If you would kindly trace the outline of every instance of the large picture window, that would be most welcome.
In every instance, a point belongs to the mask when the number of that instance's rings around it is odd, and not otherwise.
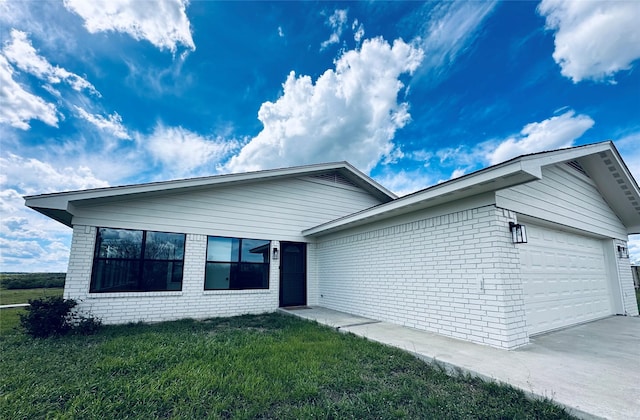
[[[98,228],[93,267],[90,290],[91,293],[121,292],[168,291],[178,291],[182,289],[182,281],[184,261],[185,234],[105,228]]]
[[[269,263],[270,241],[263,240],[219,237],[209,236],[207,246],[207,257],[205,279],[205,290],[232,290],[255,289],[267,289],[269,278]]]

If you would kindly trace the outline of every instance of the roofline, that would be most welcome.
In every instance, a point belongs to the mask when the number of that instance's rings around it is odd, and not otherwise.
[[[611,140],[601,142],[555,150],[539,152],[518,156],[508,160],[409,194],[391,202],[386,203],[304,230],[302,234],[310,237],[326,234],[367,223],[373,219],[381,220],[399,212],[407,213],[418,209],[430,207],[470,196],[473,189],[477,195],[491,190],[503,189],[542,178],[542,167],[564,161],[569,161],[584,155],[612,149],[616,152],[618,160],[622,160]],[[499,188],[478,188],[483,184],[490,183],[500,178],[511,181],[502,182]],[[594,149],[586,154],[583,149]],[[544,162],[539,160],[544,155]],[[470,194],[463,194],[466,189]],[[575,153],[578,156],[567,156]],[[625,164],[628,176],[630,174]],[[446,200],[443,196],[450,196]],[[429,200],[434,200],[430,205]]]
[[[341,162],[315,164],[286,168],[272,169],[241,173],[226,174],[203,177],[99,188],[24,196],[25,205],[67,226],[72,226],[73,210],[73,203],[86,200],[107,199],[142,194],[151,194],[216,186],[234,185],[238,183],[254,182],[287,177],[306,176],[333,171],[337,171],[355,185],[384,202],[392,201],[397,198],[395,194],[385,188],[347,162]]]
[[[287,176],[299,175],[314,172],[345,169],[362,179],[371,187],[391,199],[398,198],[395,194],[384,187],[346,161],[333,162],[263,170],[238,173],[233,173],[191,178],[163,181],[86,189],[24,196],[25,200],[53,197],[60,197],[76,195],[85,195],[80,199],[93,198],[101,198],[122,195],[161,191],[212,185],[235,182],[248,181]]]

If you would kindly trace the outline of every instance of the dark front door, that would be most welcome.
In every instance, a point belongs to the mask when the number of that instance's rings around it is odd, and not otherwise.
[[[294,242],[281,242],[280,287],[280,305],[281,307],[306,305],[306,244]]]

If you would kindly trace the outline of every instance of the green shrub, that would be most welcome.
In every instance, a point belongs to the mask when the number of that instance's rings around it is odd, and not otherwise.
[[[61,297],[50,297],[38,299],[29,300],[30,306],[26,308],[27,314],[20,314],[20,324],[28,335],[39,338],[64,335],[72,331],[79,334],[91,334],[96,332],[101,325],[101,321],[91,316],[86,316],[74,310],[77,305],[76,301],[72,299],[65,299]]]
[[[19,289],[42,288],[59,288],[64,287],[66,273],[17,273],[15,274],[5,274],[0,277],[0,286],[5,289]]]

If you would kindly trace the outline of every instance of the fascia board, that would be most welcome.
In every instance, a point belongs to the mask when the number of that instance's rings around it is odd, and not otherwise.
[[[535,180],[541,178],[541,168],[531,164],[525,166],[519,159],[506,164],[479,171],[457,179],[434,186],[385,204],[379,205],[369,209],[307,229],[301,233],[305,236],[311,236],[328,233],[373,219],[379,220],[399,214],[446,203],[450,201],[493,190],[501,189]]]

